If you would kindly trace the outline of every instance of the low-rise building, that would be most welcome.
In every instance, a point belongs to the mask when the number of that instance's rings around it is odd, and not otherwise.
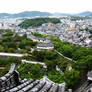
[[[44,49],[45,50],[54,49],[54,47],[53,43],[40,43],[37,45],[37,49]]]

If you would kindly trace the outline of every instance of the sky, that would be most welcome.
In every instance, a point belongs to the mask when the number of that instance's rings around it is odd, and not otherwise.
[[[48,12],[52,13],[56,12],[65,13],[69,13],[74,14],[72,13],[77,13],[85,11],[92,11],[92,0],[0,0],[0,13],[17,13],[25,11],[37,11]]]

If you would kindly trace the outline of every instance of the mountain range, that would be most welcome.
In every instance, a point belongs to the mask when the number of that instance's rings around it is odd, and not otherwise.
[[[76,15],[80,16],[92,16],[92,12],[88,11],[84,11],[86,12],[82,12]]]
[[[62,13],[51,13],[47,12],[33,11],[26,11],[22,12],[13,14],[5,13],[0,13],[0,18],[6,18],[4,17],[10,18],[14,18],[23,17],[21,18],[30,17],[43,16],[56,16],[60,17],[65,16],[92,16],[92,12],[88,11],[83,12],[76,14]]]

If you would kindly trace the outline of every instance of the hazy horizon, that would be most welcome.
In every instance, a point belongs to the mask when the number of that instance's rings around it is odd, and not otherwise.
[[[25,12],[33,12],[31,11],[26,10],[26,11],[14,12],[15,13],[7,12],[0,12],[1,13],[2,13],[15,14]],[[35,10],[33,11],[43,12],[47,12],[52,14],[57,13],[63,13],[65,12],[53,12],[43,11]],[[72,13],[67,13],[66,11],[65,14],[72,14],[70,15],[75,14],[76,14],[84,12],[92,12],[92,11],[80,11],[82,12]]]
[[[92,9],[91,5],[92,1],[90,0],[3,0],[2,2],[1,0],[0,7],[0,13],[12,13],[10,14],[15,13],[17,13],[25,11],[35,11],[48,12],[53,13],[57,12],[62,13],[68,13],[73,14],[82,12],[87,11],[92,11]]]

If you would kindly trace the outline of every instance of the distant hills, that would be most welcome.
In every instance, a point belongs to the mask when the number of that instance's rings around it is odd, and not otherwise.
[[[33,11],[26,11],[22,12],[14,14],[4,13],[0,13],[0,18],[6,18],[6,17],[10,18],[14,18],[23,17],[21,18],[30,17],[43,16],[60,16],[58,17],[67,16],[92,16],[92,12],[88,11],[83,12],[76,14],[60,13],[51,13],[47,12]]]
[[[0,18],[11,17],[12,18],[25,17],[30,17],[43,16],[52,16],[52,14],[47,12],[34,11],[25,11],[23,12],[22,12],[14,14],[2,13],[0,13]]]
[[[42,16],[52,16],[52,14],[47,12],[34,11],[29,12],[31,11],[24,11],[26,12],[16,13],[18,14],[13,14],[12,17],[29,17]]]
[[[92,12],[88,11],[85,11],[77,14],[73,14],[63,13],[55,13],[52,15],[59,16],[92,16]]]
[[[82,12],[78,14],[75,15],[82,16],[92,16],[92,12],[88,11],[84,11],[86,12]]]
[[[65,13],[54,13],[53,16],[62,16],[60,17],[65,16],[71,16],[71,14]]]

